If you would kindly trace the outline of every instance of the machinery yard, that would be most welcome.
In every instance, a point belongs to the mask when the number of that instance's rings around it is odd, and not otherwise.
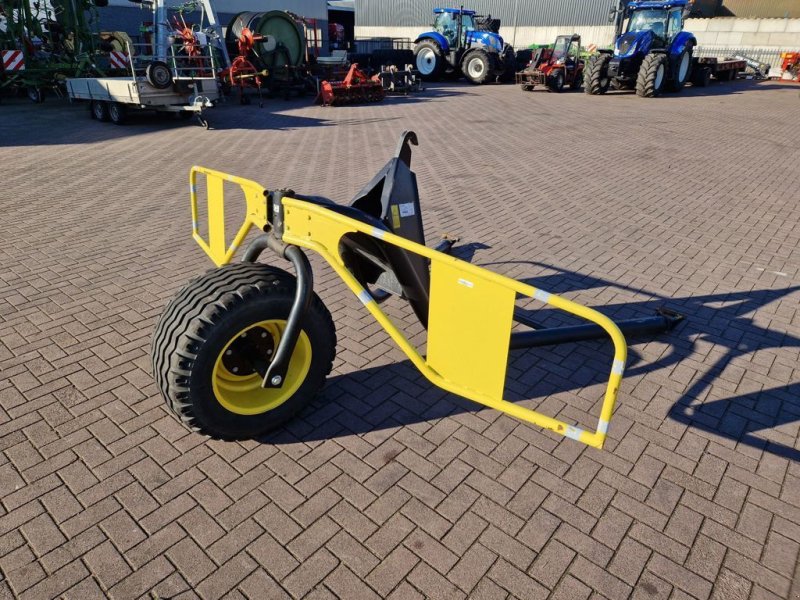
[[[798,598],[800,522],[800,219],[794,166],[799,160],[798,84],[740,79],[643,100],[631,89],[603,94],[522,92],[518,86],[431,82],[413,94],[360,105],[326,107],[302,97],[266,100],[263,109],[240,105],[235,95],[212,110],[210,130],[154,114],[131,115],[125,128],[88,119],[88,107],[49,97],[43,105],[6,97],[0,107],[0,162],[3,166],[0,261],[0,598],[372,598]],[[603,450],[594,448],[444,391],[424,379],[336,274],[313,252],[314,289],[334,317],[337,341],[333,369],[318,399],[279,429],[255,440],[218,441],[188,430],[168,411],[154,378],[149,349],[158,318],[178,289],[213,265],[192,240],[187,177],[193,164],[346,204],[390,158],[404,129],[417,132],[413,159],[428,247],[445,234],[459,237],[454,256],[598,310],[615,320],[648,317],[663,306],[685,317],[672,332],[629,340],[627,368]],[[507,371],[506,396],[518,404],[578,425],[596,424],[612,344],[594,341],[536,348],[512,355]],[[426,332],[407,305],[392,297],[381,307],[413,343],[424,346]],[[229,226],[238,225],[244,210],[230,204]],[[547,324],[572,324],[546,309]],[[287,262],[265,254],[261,260],[291,270]]]

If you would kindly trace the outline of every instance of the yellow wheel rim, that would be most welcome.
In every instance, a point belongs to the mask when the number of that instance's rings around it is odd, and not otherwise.
[[[262,388],[263,378],[251,368],[230,367],[230,361],[239,353],[246,352],[241,340],[254,337],[258,342],[260,348],[277,348],[286,324],[286,320],[267,320],[253,324],[240,331],[228,341],[215,361],[212,376],[212,387],[218,402],[229,411],[241,415],[258,415],[274,409],[289,399],[303,383],[309,371],[312,353],[310,340],[305,332],[301,330],[282,388]],[[261,358],[267,363],[271,359],[273,350],[267,350]]]

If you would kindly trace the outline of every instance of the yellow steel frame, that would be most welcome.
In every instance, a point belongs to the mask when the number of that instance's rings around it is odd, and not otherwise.
[[[325,259],[426,378],[439,387],[518,418],[597,448],[602,448],[616,401],[627,357],[627,346],[624,336],[614,322],[599,312],[559,296],[484,269],[309,202],[284,196],[284,242],[316,251]],[[597,324],[609,334],[614,346],[614,356],[596,430],[589,431],[502,399],[506,371],[515,299],[517,294],[534,299]],[[345,266],[339,251],[341,237],[354,232],[366,234],[431,260],[431,280],[427,356],[421,356]],[[264,228],[267,224],[265,190],[257,183],[201,167],[193,167],[191,175],[191,195],[194,238],[218,266],[228,263],[251,227]],[[223,184],[224,180],[242,186],[247,203],[247,216],[230,247],[225,244]],[[207,180],[209,227],[209,242],[198,234],[196,180],[197,174],[204,174]]]

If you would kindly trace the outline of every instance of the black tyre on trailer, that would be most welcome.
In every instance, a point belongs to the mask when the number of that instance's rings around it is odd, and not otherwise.
[[[154,377],[171,410],[189,427],[219,439],[242,439],[255,437],[278,427],[305,406],[317,395],[332,367],[336,343],[336,333],[330,313],[315,292],[304,318],[301,331],[282,386],[275,388],[262,388],[263,373],[281,338],[294,298],[296,283],[294,276],[282,270],[264,264],[243,262],[213,270],[194,280],[180,290],[163,312],[153,336],[151,355]]]
[[[605,94],[608,90],[611,82],[608,73],[608,65],[611,59],[610,55],[604,53],[591,57],[585,67],[584,74],[584,90],[586,94],[593,95]]]
[[[123,125],[126,121],[128,112],[127,108],[124,104],[116,102],[110,102],[107,107],[108,117],[111,122],[118,125]]]
[[[664,54],[649,53],[643,60],[639,70],[636,85],[636,94],[642,97],[654,97],[660,94],[664,87],[667,77],[667,58]]]
[[[104,101],[96,100],[90,101],[90,114],[92,118],[102,122],[106,122],[109,118],[108,109],[108,103]]]

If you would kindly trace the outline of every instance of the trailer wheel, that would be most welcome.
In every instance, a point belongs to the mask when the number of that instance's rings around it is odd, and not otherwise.
[[[167,64],[161,61],[153,61],[147,65],[145,72],[146,79],[150,85],[157,89],[168,89],[172,84],[172,74]]]
[[[666,78],[667,66],[666,55],[652,53],[645,56],[640,67],[636,84],[636,94],[642,97],[654,97],[660,94],[663,88]]]
[[[44,102],[45,98],[45,92],[44,88],[32,86],[29,86],[26,90],[29,100],[34,103],[38,104]]]
[[[288,272],[263,264],[246,262],[233,264],[211,271],[189,283],[173,298],[160,317],[153,339],[151,353],[154,377],[170,409],[189,427],[219,439],[241,439],[255,437],[279,426],[312,400],[322,387],[335,355],[336,335],[330,313],[315,293],[312,298],[283,386],[279,388],[262,388],[254,359],[262,359],[267,363],[277,347],[293,302],[296,280]]]
[[[693,86],[702,87],[706,87],[710,84],[711,78],[711,72],[710,68],[706,67],[702,67],[694,72],[692,76],[692,82]]]
[[[95,119],[102,122],[108,121],[109,117],[108,106],[107,102],[95,100],[91,102],[91,116]]]
[[[423,40],[415,46],[414,51],[415,65],[423,80],[430,81],[437,81],[442,74],[445,68],[445,60],[439,45],[431,40]]]
[[[670,87],[671,91],[678,92],[682,89],[689,80],[691,76],[692,56],[692,50],[690,48],[683,51],[676,60],[674,66],[673,78]]]
[[[123,104],[116,102],[110,102],[107,107],[108,117],[111,122],[117,125],[121,125],[125,123],[127,118],[127,107]]]
[[[466,78],[472,83],[478,85],[482,84],[488,81],[494,81],[495,75],[490,56],[484,50],[474,50],[466,54],[462,62],[462,71]]]
[[[608,75],[608,64],[611,58],[610,54],[601,54],[590,58],[584,70],[584,90],[586,94],[593,95],[597,95],[604,94],[608,91],[611,81]]]

